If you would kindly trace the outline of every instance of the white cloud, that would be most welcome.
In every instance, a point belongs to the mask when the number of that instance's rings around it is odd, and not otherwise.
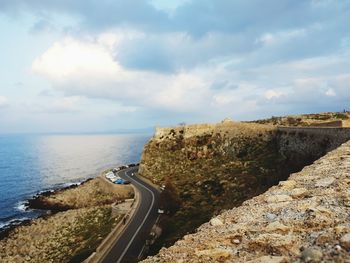
[[[121,68],[113,59],[107,49],[102,45],[86,42],[81,42],[71,38],[67,38],[60,42],[57,42],[43,54],[33,62],[32,68],[34,72],[45,75],[48,77],[57,81],[61,81],[74,75],[77,75],[83,72],[87,77],[91,74],[96,76],[109,78],[116,74],[120,74]]]
[[[9,100],[8,102],[8,98],[4,96],[0,96],[0,108],[3,107],[8,106]]]
[[[33,62],[32,70],[50,80],[54,89],[63,93],[69,99],[52,103],[54,108],[70,110],[83,109],[83,105],[76,108],[75,104],[83,103],[78,98],[103,99],[120,105],[119,111],[139,112],[143,111],[158,110],[169,112],[185,113],[192,116],[200,114],[207,115],[213,113],[217,116],[226,116],[228,112],[246,117],[249,112],[258,116],[281,105],[281,109],[294,106],[313,102],[316,98],[324,104],[331,105],[326,98],[334,97],[333,94],[346,94],[348,79],[345,75],[341,78],[336,73],[347,68],[349,55],[339,54],[261,65],[254,65],[244,64],[249,57],[227,55],[210,59],[205,63],[201,62],[186,69],[179,69],[173,73],[147,70],[140,70],[124,67],[119,60],[119,54],[124,51],[130,40],[142,42],[145,37],[142,33],[134,31],[110,31],[99,35],[86,37],[80,39],[66,38],[53,44],[50,48]],[[200,40],[196,40],[183,33],[177,33],[173,35],[164,35],[163,43],[170,43],[175,53],[180,51],[175,48],[183,42],[197,48],[196,41],[203,41],[211,47],[211,42],[205,41],[218,36],[214,34],[205,36]],[[304,35],[304,31],[301,29],[272,35],[270,41],[279,41]],[[173,38],[178,40],[177,44],[172,43]],[[186,48],[189,55],[192,48]],[[332,86],[332,91],[328,90]]]
[[[173,14],[174,11],[179,7],[191,1],[192,0],[166,0],[168,1],[160,0],[151,0],[150,2],[156,9],[165,11],[169,13],[169,14]]]
[[[324,93],[328,96],[331,97],[335,97],[336,95],[335,91],[331,88],[329,89]]]
[[[272,98],[277,98],[283,95],[283,93],[278,91],[273,90],[269,89],[271,90],[267,90],[264,95],[266,99],[267,98],[269,100],[274,99]]]
[[[118,36],[119,35],[105,34],[98,37],[94,40],[85,41],[68,38],[56,43],[42,55],[34,61],[32,67],[33,71],[48,78],[52,83],[54,88],[65,92],[66,96],[72,96],[68,100],[59,102],[59,107],[64,107],[71,106],[72,102],[72,98],[78,98],[75,96],[85,96],[93,98],[101,98],[115,100],[128,105],[145,106],[153,108],[161,108],[170,110],[181,111],[193,109],[203,102],[203,98],[208,96],[208,87],[210,86],[199,77],[189,73],[163,74],[146,71],[132,70],[128,70],[120,66],[118,62],[114,59],[114,54],[115,48],[110,47],[120,42]]]
[[[80,96],[72,96],[70,97],[66,97],[55,99],[50,106],[51,110],[59,112],[64,112],[77,111],[78,109],[79,104],[82,100],[83,98]]]
[[[300,37],[305,36],[307,32],[307,30],[303,28],[299,29],[297,29],[284,31],[273,33],[266,33],[264,34],[256,40],[256,43],[261,43],[267,45],[279,44],[279,43],[292,40],[293,39]]]

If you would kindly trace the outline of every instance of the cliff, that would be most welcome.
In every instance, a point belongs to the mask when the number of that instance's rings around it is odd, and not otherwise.
[[[262,193],[282,180],[286,180],[291,173],[299,171],[306,166],[350,139],[350,129],[330,128],[324,129],[318,128],[279,128],[275,126],[252,123],[240,123],[228,121],[217,124],[192,125],[158,129],[155,135],[144,148],[140,168],[140,175],[148,178],[158,185],[165,185],[161,202],[168,215],[161,217],[159,225],[164,229],[161,237],[151,249],[151,253],[156,253],[162,247],[171,245],[186,234],[194,232],[199,226],[227,209],[231,209],[240,205],[247,200]]]
[[[271,188],[266,192],[245,202],[241,206],[225,212],[213,218],[207,223],[202,225],[195,234],[187,235],[173,246],[167,249],[162,249],[157,256],[148,258],[143,262],[248,262],[252,263],[265,262],[350,262],[350,256],[350,157],[350,142],[348,142],[299,172],[291,175],[288,179]]]

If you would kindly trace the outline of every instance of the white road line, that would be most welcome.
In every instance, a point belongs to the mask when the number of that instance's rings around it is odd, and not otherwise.
[[[142,248],[139,254],[137,259],[139,260],[146,246],[146,243]]]
[[[151,193],[152,197],[152,200],[150,208],[147,213],[142,222],[139,226],[134,234],[126,247],[117,262],[117,263],[121,262],[121,261],[134,240],[136,236],[144,224],[150,213],[153,207],[155,199],[154,193],[146,187],[137,181],[136,180],[132,180],[136,183]],[[127,172],[124,173],[127,175]],[[131,179],[130,176],[129,178]]]

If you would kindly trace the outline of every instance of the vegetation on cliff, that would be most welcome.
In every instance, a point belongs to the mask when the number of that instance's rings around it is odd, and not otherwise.
[[[330,127],[350,127],[350,113],[346,112],[329,112],[327,113],[307,114],[290,116],[280,117],[273,116],[271,118],[253,121],[260,124],[268,124],[286,126],[300,126],[305,127],[314,126],[319,127],[317,126]]]
[[[203,223],[222,211],[239,205],[244,201],[263,192],[281,180],[285,180],[292,172],[298,171],[343,142],[350,138],[350,132],[324,133],[314,134],[313,130],[299,131],[280,131],[276,126],[251,123],[243,123],[225,122],[215,125],[204,125],[182,126],[157,130],[156,134],[145,147],[142,157],[140,169],[140,174],[150,179],[158,185],[165,185],[165,189],[161,195],[163,207],[169,213],[161,218],[160,224],[163,229],[163,234],[153,247],[151,253],[155,253],[163,246],[169,246],[186,234],[192,232]]]
[[[225,212],[213,218],[207,223],[202,225],[195,234],[187,235],[170,248],[162,249],[158,255],[146,259],[144,263],[181,262],[187,263],[198,262],[230,262],[271,263],[332,262],[343,263],[350,262],[350,187],[350,142],[347,143],[318,160],[313,165],[306,167],[301,171],[290,176],[288,180],[280,182],[278,186],[273,186],[266,192],[245,202],[241,206]]]
[[[276,141],[275,130],[269,126],[252,124],[225,123],[217,126],[210,132],[185,138],[184,132],[181,127],[171,130],[168,135],[162,138],[154,138],[146,145],[142,157],[140,174],[151,179],[158,184],[165,184],[165,190],[162,196],[164,200],[164,208],[171,211],[170,215],[162,218],[163,234],[154,248],[155,252],[162,245],[170,245],[185,234],[192,231],[201,224],[207,221],[215,214],[238,205],[243,201],[264,191],[284,176],[283,169],[280,169],[281,157],[278,153],[278,146]],[[179,208],[175,211],[174,207],[167,206],[167,204],[174,206],[174,199]],[[172,189],[170,195],[168,189]]]

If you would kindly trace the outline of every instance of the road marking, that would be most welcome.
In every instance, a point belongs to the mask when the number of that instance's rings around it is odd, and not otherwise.
[[[154,193],[149,189],[137,181],[133,179],[132,180],[140,186],[142,187],[151,193],[152,197],[152,200],[150,208],[147,213],[142,222],[137,229],[126,247],[117,262],[117,263],[121,262],[121,261],[134,240],[136,236],[144,224],[150,213],[153,207],[155,199]],[[129,175],[128,176],[127,172],[126,170],[125,175],[126,175],[131,179]]]

